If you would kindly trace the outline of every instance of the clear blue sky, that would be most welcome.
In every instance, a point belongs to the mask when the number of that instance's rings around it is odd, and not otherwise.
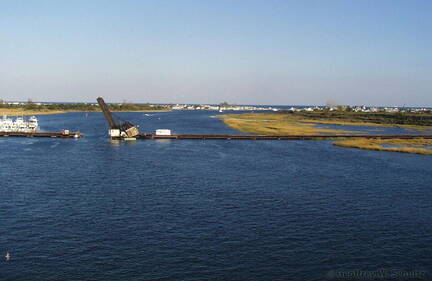
[[[354,0],[350,1],[324,0],[316,1],[230,0],[102,1],[95,0],[69,1],[39,1],[0,0],[0,98],[11,100],[60,101],[93,101],[100,95],[111,101],[194,103],[218,103],[224,101],[245,104],[324,104],[329,101],[340,104],[392,105],[432,106],[432,1],[428,0]]]

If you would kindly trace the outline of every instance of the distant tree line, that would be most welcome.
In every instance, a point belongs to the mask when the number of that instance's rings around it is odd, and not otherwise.
[[[37,104],[30,101],[24,104],[16,104],[0,103],[0,108],[20,109],[24,110],[39,111],[100,111],[99,106],[95,104],[79,103],[72,103],[50,104]],[[113,111],[133,111],[156,110],[166,110],[170,109],[169,107],[160,105],[140,104],[108,104],[109,108]]]
[[[343,111],[329,111],[323,110],[321,111],[295,111],[297,112],[283,111],[279,113],[284,114],[291,114],[315,120],[336,120],[354,122],[367,122],[381,124],[392,124],[411,125],[432,126],[432,114],[430,111],[414,112],[365,112]]]

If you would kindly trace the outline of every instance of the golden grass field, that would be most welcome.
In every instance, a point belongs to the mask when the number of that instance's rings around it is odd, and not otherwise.
[[[319,128],[312,123],[304,120],[298,117],[285,114],[253,113],[248,113],[244,114],[234,114],[218,115],[217,117],[223,120],[226,125],[232,128],[240,131],[266,135],[308,135],[324,133],[324,134],[329,133],[329,134],[336,133],[354,133],[349,131],[331,129]]]
[[[50,110],[42,111],[38,110],[32,111],[34,110],[28,110],[18,109],[12,108],[14,109],[8,108],[0,108],[0,116],[6,115],[11,116],[25,116],[40,115],[55,114],[64,113],[64,111]]]
[[[334,142],[334,145],[342,147],[357,148],[362,149],[393,152],[412,153],[417,154],[432,155],[432,149],[424,146],[432,146],[432,139],[389,139],[385,140],[381,139],[353,139],[338,141]],[[395,147],[386,147],[382,145],[391,145]]]
[[[290,135],[299,134],[335,133],[355,133],[351,131],[331,129],[318,128],[314,125],[321,124],[326,124],[352,126],[385,127],[398,127],[415,131],[424,131],[432,129],[430,126],[407,125],[393,124],[381,124],[365,122],[353,122],[329,119],[325,120],[319,119],[312,119],[303,117],[296,115],[268,113],[245,113],[243,114],[229,114],[216,116],[223,120],[225,124],[232,128],[246,132],[261,134],[268,134],[272,135],[279,134],[286,134]]]
[[[245,114],[229,114],[217,116],[228,126],[234,129],[245,132],[268,135],[308,135],[324,133],[332,134],[333,133],[359,133],[349,131],[320,128],[316,127],[317,124],[332,124],[358,126],[389,127],[392,125],[386,124],[365,123],[357,122],[349,122],[330,120],[313,120],[307,119],[297,116],[285,114],[259,113],[249,113]],[[432,149],[424,147],[432,145],[432,139],[394,139],[388,140],[355,138],[347,140],[336,141],[334,145],[344,147],[357,148],[381,151],[403,152],[406,153],[427,154],[428,155],[432,154]],[[395,127],[402,127],[407,129],[420,130],[430,129],[432,127],[404,125],[393,125]],[[385,147],[385,145],[391,145],[396,147]]]

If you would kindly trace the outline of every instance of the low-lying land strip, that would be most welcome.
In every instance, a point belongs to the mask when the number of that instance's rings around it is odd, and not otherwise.
[[[330,129],[316,127],[315,125],[310,122],[306,122],[302,119],[290,114],[260,113],[247,113],[245,114],[233,114],[219,115],[217,117],[222,119],[225,124],[234,129],[245,132],[267,135],[304,135],[340,133],[353,133],[349,131]]]
[[[304,121],[305,122],[309,121],[314,123],[342,125],[359,126],[388,127],[399,127],[418,130],[427,130],[432,128],[432,113],[397,112],[392,113],[386,112],[364,112],[330,111],[313,111],[309,112],[305,111],[301,111],[292,113],[286,112],[280,114],[287,115],[291,115]]]
[[[345,140],[334,142],[334,145],[342,147],[357,148],[370,150],[385,151],[395,152],[412,153],[419,154],[432,155],[432,139],[368,139],[360,138],[358,139],[353,139]]]
[[[326,119],[324,115],[312,113],[312,114],[303,113],[299,114],[295,113],[250,113],[246,114],[233,114],[219,115],[223,122],[231,128],[245,132],[267,135],[296,135],[333,134],[360,133],[358,132],[351,132],[346,130],[332,129],[317,127],[318,124],[331,124],[355,126],[390,127],[399,127],[411,130],[432,130],[432,120],[429,115],[416,117],[409,116],[405,119],[401,117],[392,117],[391,114],[385,114],[385,117],[379,115],[375,115],[367,117],[362,112],[356,120],[356,114],[349,114],[344,117],[341,115],[334,119],[330,117]],[[432,154],[431,146],[432,140],[428,139],[393,139],[389,140],[357,138],[335,142],[335,145],[346,147],[358,148],[375,150],[425,154]],[[399,123],[390,123],[391,119]]]
[[[27,110],[20,108],[0,108],[0,114],[1,116],[5,115],[12,116],[22,116],[39,115],[56,114],[65,113],[65,111],[55,110]]]
[[[16,105],[10,104],[0,104],[0,114],[5,115],[17,116],[22,115],[33,115],[56,114],[68,112],[95,112],[100,111],[99,105],[93,104],[80,103],[54,104],[42,104],[29,103],[25,104]],[[112,112],[130,112],[163,111],[169,111],[170,107],[158,105],[138,104],[110,104],[109,107]]]

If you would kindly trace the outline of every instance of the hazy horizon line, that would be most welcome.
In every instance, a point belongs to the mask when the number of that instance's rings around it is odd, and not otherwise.
[[[218,105],[227,101],[222,101],[218,103],[213,103],[179,102],[139,102],[129,101],[106,101],[107,104],[119,104],[124,103],[131,104],[135,104],[166,105],[187,104],[190,105]],[[281,106],[286,107],[290,106],[307,107],[319,106],[320,107],[328,106],[330,105],[322,104],[268,104],[254,103],[256,104],[248,103],[235,103],[228,102],[229,105],[240,106]],[[432,106],[424,105],[385,105],[351,104],[344,104],[332,104],[332,106],[347,106],[354,107],[358,106],[375,107],[382,108],[386,107],[419,108],[432,108]],[[79,101],[42,101],[34,100],[30,99],[32,103],[38,103],[71,104],[97,104],[97,101]],[[6,100],[0,99],[4,102],[10,103],[15,102],[24,103],[28,103],[29,100],[24,101],[20,100]]]

